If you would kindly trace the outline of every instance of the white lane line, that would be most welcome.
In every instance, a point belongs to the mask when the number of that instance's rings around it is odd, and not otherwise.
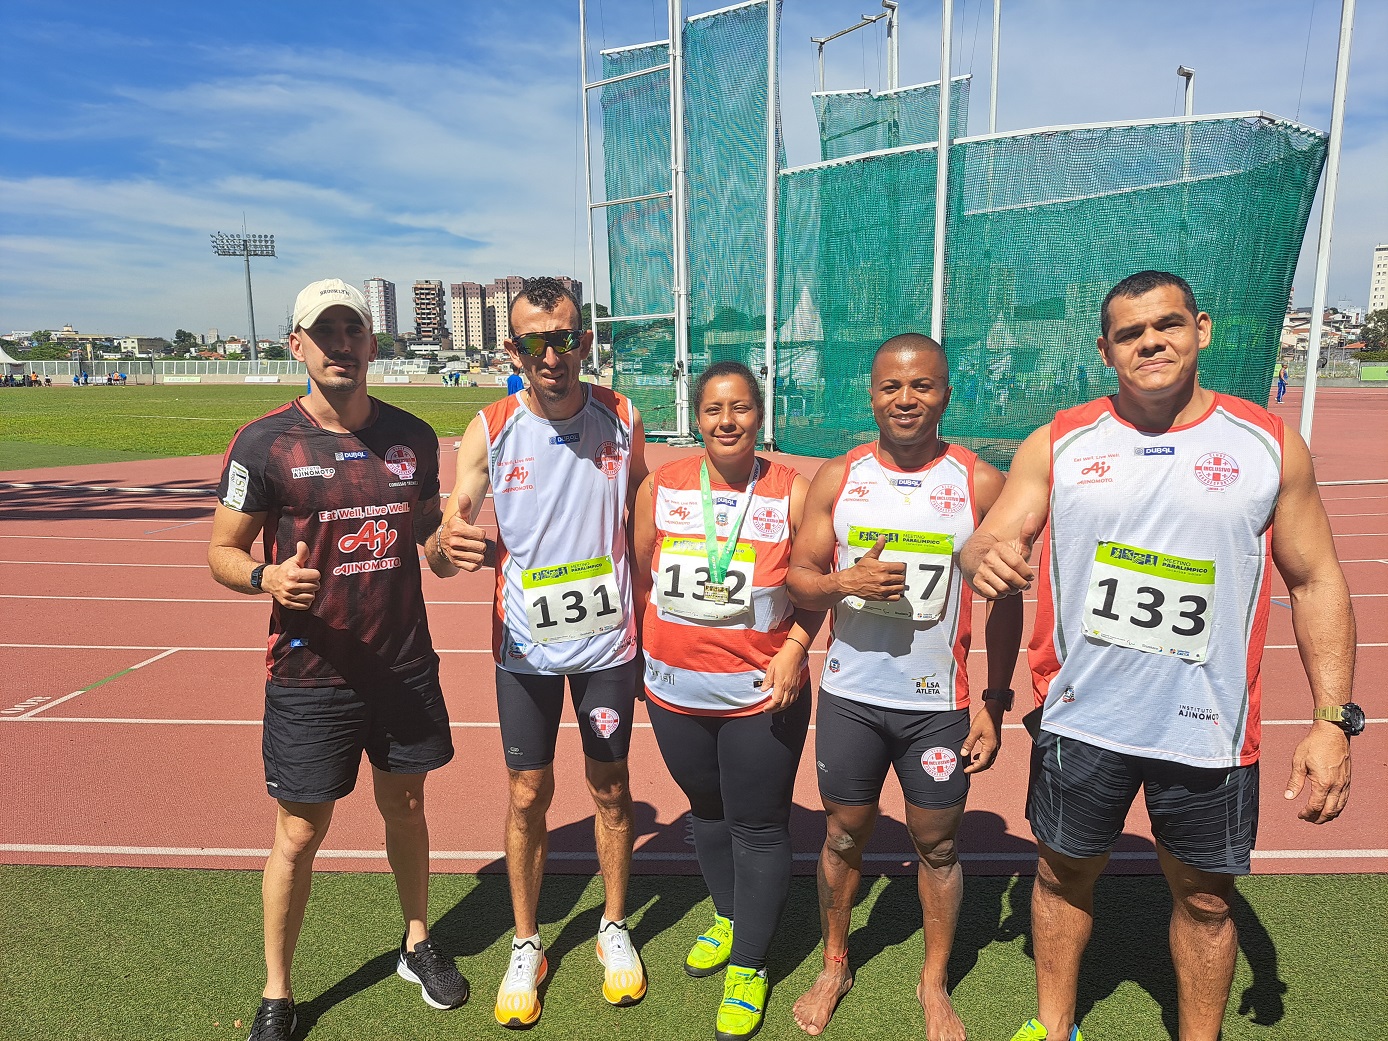
[[[30,714],[16,717],[0,717],[0,723],[7,718],[24,721],[99,724],[150,725],[261,726],[261,719],[186,719],[139,717],[43,717]],[[457,729],[479,729],[494,730],[499,728],[499,721],[451,721],[449,727]],[[1262,726],[1310,726],[1310,719],[1294,719],[1262,720]],[[1365,718],[1366,726],[1388,724],[1388,717],[1380,718]],[[1004,723],[1003,730],[1024,730],[1024,725],[1019,723]],[[580,729],[578,722],[560,722],[560,727],[564,729]],[[640,729],[651,729],[651,723],[634,722],[632,727]],[[808,728],[815,731],[816,725],[811,723]]]
[[[1338,538],[1365,537],[1384,537],[1387,533],[1354,533],[1344,534],[1332,532],[1333,537]]]
[[[110,602],[131,603],[178,603],[201,604],[245,604],[264,607],[266,601],[250,596],[199,599],[195,598],[162,598],[87,596],[24,594],[0,594],[0,599]],[[425,600],[429,606],[491,606],[494,602],[490,599],[483,601],[443,601]]]
[[[207,539],[175,539],[153,540],[145,538],[121,537],[98,537],[82,535],[79,541],[86,542],[135,542],[145,544],[155,543],[160,545],[171,544],[193,544],[203,546],[207,546]],[[23,540],[53,540],[71,542],[80,537],[68,535],[58,536],[6,534],[0,534],[0,538],[7,538]],[[196,521],[187,523],[209,523],[210,521]]]
[[[125,562],[67,561],[18,560],[0,560],[0,564],[11,565],[72,566],[97,567],[122,567],[196,569],[207,571],[209,566],[205,563],[193,564],[129,563]]]
[[[13,718],[29,720],[37,717],[41,713],[73,699],[80,695],[106,683],[176,653],[177,648],[172,648],[118,672],[90,687],[83,688],[56,699],[44,703],[19,716]]]
[[[181,488],[159,487],[119,487],[48,482],[4,482],[2,486],[21,489],[66,492],[88,492],[175,496],[179,497],[212,496],[216,494],[216,487],[187,487]]]
[[[263,860],[269,856],[269,848],[203,847],[176,847],[113,845],[0,843],[0,853],[10,853],[154,857],[251,858]],[[1253,850],[1252,857],[1257,860],[1388,859],[1388,849],[1290,849],[1286,850]],[[431,859],[447,861],[488,861],[504,859],[504,852],[497,850],[435,850],[430,851]],[[960,859],[969,862],[1027,862],[1037,858],[1034,848],[1014,852],[960,853]],[[385,860],[386,852],[382,849],[319,849],[318,858],[341,860]],[[697,859],[695,853],[636,850],[632,859],[639,862],[693,863]],[[915,852],[864,854],[864,860],[882,863],[915,863]],[[596,861],[596,853],[584,851],[551,851],[548,859],[559,861]],[[1156,851],[1114,851],[1110,859],[1121,861],[1156,861]],[[819,852],[795,852],[796,862],[811,863],[818,860]]]

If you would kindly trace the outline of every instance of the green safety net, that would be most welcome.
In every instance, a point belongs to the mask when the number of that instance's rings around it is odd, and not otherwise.
[[[1096,351],[1101,298],[1124,276],[1148,268],[1173,271],[1190,281],[1200,307],[1214,317],[1213,345],[1201,357],[1202,384],[1260,402],[1266,400],[1294,270],[1325,155],[1325,135],[1272,117],[1240,117],[1035,132],[952,145],[946,247],[945,341],[955,389],[942,432],[1004,467],[1021,439],[1062,409],[1117,389]],[[934,219],[935,148],[923,148],[820,165],[781,174],[778,253],[777,447],[793,452],[829,457],[876,435],[867,401],[871,352],[890,334],[929,331]]]
[[[937,81],[879,93],[863,90],[821,92],[811,95],[818,121],[822,160],[831,160],[891,148],[929,143],[938,139],[940,85]],[[970,75],[951,79],[950,110],[950,137],[960,137],[967,133]]]
[[[602,54],[603,79],[651,69],[659,71],[605,85],[601,91],[604,184],[607,200],[638,198],[670,190],[672,165],[668,45],[661,43],[607,51]],[[669,197],[605,206],[612,315],[619,316],[667,314],[673,311],[673,215]],[[651,430],[674,429],[674,399],[670,374],[675,363],[674,321],[667,318],[611,322],[615,386],[634,401]]]
[[[767,2],[757,0],[686,20],[683,38],[690,372],[695,376],[714,360],[737,359],[760,371],[765,360]],[[609,201],[670,190],[669,77],[665,74],[638,77],[602,88],[604,190]],[[655,315],[673,312],[673,226],[668,198],[606,207],[613,316]],[[634,399],[650,431],[676,430],[674,322],[667,317],[613,322],[614,387]],[[668,47],[663,43],[603,52],[604,79],[669,62]]]

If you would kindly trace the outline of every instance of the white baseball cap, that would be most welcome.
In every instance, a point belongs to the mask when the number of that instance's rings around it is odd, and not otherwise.
[[[339,279],[331,278],[314,282],[303,289],[296,298],[293,315],[294,328],[309,328],[326,309],[334,306],[346,306],[358,312],[369,329],[372,323],[370,311],[364,296],[356,287]]]

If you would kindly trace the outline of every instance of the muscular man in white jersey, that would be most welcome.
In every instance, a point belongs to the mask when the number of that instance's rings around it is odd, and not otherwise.
[[[1363,713],[1350,702],[1356,639],[1351,603],[1304,440],[1261,407],[1200,387],[1196,364],[1213,328],[1183,278],[1148,270],[1121,281],[1103,302],[1098,350],[1118,381],[1118,394],[1061,412],[1020,446],[1001,497],[960,556],[964,576],[978,593],[993,600],[1015,596],[1040,578],[1030,662],[1038,708],[1027,811],[1041,853],[1031,903],[1040,1012],[1013,1039],[1081,1038],[1074,1021],[1080,962],[1092,929],[1093,889],[1138,789],[1143,788],[1161,865],[1174,897],[1169,939],[1175,965],[1181,1041],[1214,1041],[1219,1035],[1235,965],[1237,933],[1229,913],[1234,877],[1248,872],[1257,821],[1261,665],[1274,564],[1289,589],[1293,628],[1315,704],[1311,728],[1296,749],[1285,798],[1311,788],[1301,819],[1325,824],[1345,807],[1350,779],[1349,736],[1363,729]],[[1029,564],[1032,541],[1046,528],[1038,567]]]
[[[1010,704],[1022,622],[1020,602],[1004,600],[989,611],[986,627],[988,689],[971,723],[967,663],[973,623],[972,597],[958,573],[955,554],[996,501],[1003,484],[1001,473],[965,448],[941,441],[937,429],[950,397],[949,367],[943,348],[924,335],[906,334],[891,338],[876,351],[871,368],[871,404],[880,439],[823,464],[811,485],[786,581],[791,598],[801,609],[833,609],[833,634],[819,691],[815,759],[828,828],[817,868],[825,966],[813,986],[794,1005],[795,1021],[810,1035],[820,1034],[853,981],[847,950],[851,914],[861,876],[863,850],[875,826],[886,772],[894,768],[905,795],[907,828],[919,857],[918,888],[924,914],[925,958],[917,990],[929,1041],[962,1041],[966,1033],[946,993],[947,968],[963,891],[963,877],[955,844],[971,776],[990,767],[999,748],[1002,716]]]
[[[554,792],[553,762],[566,685],[580,726],[587,782],[595,805],[596,851],[607,895],[596,948],[604,967],[603,995],[614,1006],[632,1005],[646,994],[644,970],[626,928],[624,910],[634,840],[627,763],[634,700],[641,681],[629,565],[627,510],[646,473],[642,421],[630,401],[608,389],[580,382],[581,364],[591,348],[591,332],[581,332],[579,304],[557,279],[529,279],[511,308],[512,335],[504,347],[524,372],[528,388],[486,407],[468,426],[459,449],[455,487],[441,526],[425,550],[447,572],[490,566],[497,570],[493,635],[500,731],[509,773],[509,805],[505,830],[506,860],[516,926],[510,966],[500,986],[494,1015],[504,1027],[530,1027],[541,1013],[537,990],[548,970],[538,929],[537,908],[547,848],[546,814]],[[493,544],[475,522],[489,486],[493,493],[499,535]]]

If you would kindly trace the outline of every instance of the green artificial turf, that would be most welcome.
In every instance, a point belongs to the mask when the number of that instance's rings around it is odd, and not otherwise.
[[[91,447],[31,443],[22,441],[0,441],[0,472],[61,466],[84,465],[142,460],[156,457],[148,453],[122,451]]]
[[[7,908],[0,925],[0,1036],[9,1039],[244,1039],[261,987],[259,876],[253,872],[13,867],[0,868]],[[491,1020],[492,998],[506,962],[510,917],[505,879],[497,874],[436,876],[431,887],[435,937],[457,956],[475,991],[467,1007],[438,1012],[421,1003],[417,988],[393,976],[400,921],[389,875],[324,872],[317,877],[295,968],[302,1038],[349,1041],[382,1038],[501,1038],[507,1034]],[[1241,950],[1224,1037],[1230,1039],[1333,1038],[1360,1041],[1383,1036],[1383,996],[1388,990],[1388,889],[1377,875],[1257,876],[1239,881]],[[603,1003],[592,945],[600,909],[601,883],[585,876],[551,876],[541,898],[541,923],[552,975],[534,1038],[710,1039],[721,978],[690,980],[681,969],[685,949],[712,912],[698,878],[638,875],[630,884],[630,922],[647,967],[651,990],[639,1006],[618,1010]],[[1095,934],[1085,961],[1080,994],[1081,1025],[1090,1041],[1152,1041],[1175,1032],[1175,997],[1165,938],[1169,901],[1160,878],[1112,876],[1099,883]],[[1027,941],[1029,878],[970,877],[951,968],[955,1004],[975,1041],[1006,1041],[1034,1007],[1033,969]],[[858,981],[823,1037],[857,1040],[924,1036],[914,989],[921,958],[920,914],[913,878],[878,879],[866,887],[855,917],[850,953]],[[802,1038],[789,1010],[820,966],[814,880],[796,878],[771,960],[772,996],[762,1038]]]
[[[15,442],[117,454],[110,458],[65,456],[57,451],[46,464],[21,451],[0,455],[0,469],[172,456],[222,454],[238,427],[303,393],[302,385],[181,384],[148,386],[61,388],[7,392],[0,403],[0,446]],[[408,410],[429,422],[442,440],[459,438],[478,410],[503,394],[500,388],[449,388],[421,385],[371,385],[372,395]]]

